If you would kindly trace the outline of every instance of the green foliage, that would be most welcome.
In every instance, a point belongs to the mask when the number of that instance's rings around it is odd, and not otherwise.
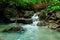
[[[60,1],[58,0],[50,0],[50,4],[49,5],[46,9],[46,11],[48,11],[52,10],[56,11],[60,10]]]
[[[50,7],[47,7],[46,10],[47,12],[51,10],[58,11],[60,10],[60,6],[54,6]]]
[[[60,1],[58,0],[5,0],[5,2],[9,3],[9,5],[15,6],[13,5],[19,6],[23,8],[27,8],[34,5],[39,4],[45,3],[49,3],[49,6],[45,9],[49,10],[53,10],[51,9],[55,10],[59,10],[60,9],[59,5],[60,7]],[[0,7],[2,3],[3,4],[4,4],[4,0],[0,0]]]
[[[25,8],[36,5],[37,4],[47,3],[49,1],[47,0],[8,0],[8,2],[10,5],[14,5],[14,4],[18,5],[23,8]]]
[[[55,6],[51,7],[51,9],[56,11],[60,10],[60,6]]]
[[[25,8],[31,6],[35,5],[37,2],[37,0],[19,0],[18,2],[20,6]]]

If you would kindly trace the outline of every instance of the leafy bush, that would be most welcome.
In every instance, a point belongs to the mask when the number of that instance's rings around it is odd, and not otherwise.
[[[31,6],[35,5],[37,2],[37,0],[19,0],[19,2],[18,2],[20,6],[25,8]]]
[[[49,6],[45,9],[50,10],[53,9],[53,10],[58,10],[60,8],[58,7],[60,5],[60,1],[59,0],[5,0],[5,2],[7,2],[10,6],[19,6],[23,8],[28,8],[29,6],[32,6],[37,4],[49,3]],[[4,0],[0,0],[0,4],[4,4]],[[57,9],[56,9],[56,6],[57,6]],[[50,9],[50,8],[52,8]],[[1,5],[0,5],[1,6]],[[54,7],[55,6],[55,7]],[[53,7],[54,7],[54,8]]]
[[[52,10],[56,11],[60,10],[60,4],[59,0],[50,0],[50,4],[49,5],[46,9],[46,11],[48,11]]]

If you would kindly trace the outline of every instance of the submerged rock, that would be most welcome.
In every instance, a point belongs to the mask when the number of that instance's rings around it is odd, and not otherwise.
[[[12,27],[10,28],[4,29],[3,32],[20,32],[25,30],[21,27]]]

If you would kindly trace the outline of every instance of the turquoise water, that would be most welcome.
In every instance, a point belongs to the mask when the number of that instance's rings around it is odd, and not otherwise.
[[[10,33],[0,32],[0,40],[60,40],[60,33],[57,32],[50,29],[46,28],[39,27],[33,24],[28,25],[30,24],[25,24],[27,25],[23,25],[21,26],[27,29],[27,30],[23,32],[15,33],[17,32],[13,33]],[[1,24],[0,26],[0,30],[6,28],[13,26],[15,25],[12,24]]]

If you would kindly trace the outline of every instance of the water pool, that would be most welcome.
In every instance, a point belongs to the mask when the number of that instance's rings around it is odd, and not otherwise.
[[[21,26],[27,29],[25,32],[21,32],[17,33],[16,32],[14,33],[10,33],[0,32],[0,40],[60,40],[60,33],[54,31],[47,28],[37,27],[39,26],[29,24],[23,25]],[[11,27],[13,25],[11,24],[0,24],[0,30],[6,28]]]

